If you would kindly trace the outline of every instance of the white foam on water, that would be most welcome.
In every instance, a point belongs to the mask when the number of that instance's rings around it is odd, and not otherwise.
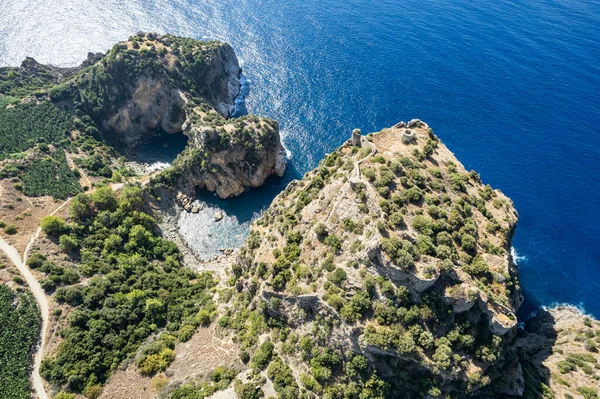
[[[519,262],[523,261],[527,261],[527,257],[523,255],[524,256],[520,256],[514,247],[511,246],[510,251],[510,253],[514,263],[518,265]]]
[[[151,163],[147,168],[148,173],[152,173],[169,168],[171,164],[167,162],[156,161],[158,162]]]
[[[549,310],[560,308],[569,308],[574,310],[578,312],[587,317],[594,319],[594,318],[595,317],[585,310],[583,303],[580,303],[576,305],[569,303],[564,303],[554,302],[549,305],[545,306],[541,306],[541,309],[548,311]]]

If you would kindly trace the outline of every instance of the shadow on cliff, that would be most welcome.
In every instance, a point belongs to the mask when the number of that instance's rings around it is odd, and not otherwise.
[[[244,193],[238,197],[226,199],[221,199],[214,193],[203,191],[197,194],[197,198],[205,203],[209,206],[213,206],[221,209],[228,215],[236,217],[239,223],[243,223],[251,221],[260,212],[269,207],[275,197],[285,189],[292,180],[301,177],[299,173],[292,163],[288,163],[286,172],[282,178],[274,176],[269,177],[261,187],[251,189]]]
[[[186,147],[188,142],[188,137],[182,133],[169,134],[163,131],[159,131],[155,133],[153,138],[139,145],[135,150],[125,151],[128,159],[136,162],[152,164],[155,163],[166,163],[171,164]]]
[[[522,397],[529,399],[548,398],[554,397],[549,387],[550,371],[543,363],[548,357],[552,355],[552,349],[557,339],[557,333],[555,327],[555,319],[550,313],[544,310],[540,310],[535,316],[526,321],[523,329],[519,329],[516,347],[518,357],[523,373],[525,385],[524,392]]]

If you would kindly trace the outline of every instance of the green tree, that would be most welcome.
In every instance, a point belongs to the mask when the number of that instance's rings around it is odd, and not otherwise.
[[[130,242],[134,245],[138,247],[144,247],[150,243],[152,239],[152,235],[144,226],[140,225],[136,225],[131,228],[129,235]]]
[[[56,236],[68,231],[65,219],[55,216],[47,216],[41,219],[41,228],[46,234]]]
[[[61,248],[66,252],[70,252],[76,249],[79,245],[79,243],[77,239],[70,235],[64,234],[60,236],[59,243]]]
[[[91,197],[84,193],[80,193],[73,198],[71,202],[70,211],[70,216],[74,219],[78,221],[82,221],[89,217],[93,215],[92,202]]]
[[[118,202],[118,207],[122,209],[130,211],[133,210],[141,210],[143,203],[143,194],[142,189],[138,186],[125,186],[122,191],[119,197]]]
[[[98,188],[92,195],[91,199],[95,208],[101,211],[105,210],[114,211],[117,205],[117,200],[111,187],[106,186]]]
[[[253,367],[258,370],[264,370],[270,362],[273,355],[274,348],[274,344],[270,341],[266,341],[261,344],[255,353],[252,362]]]

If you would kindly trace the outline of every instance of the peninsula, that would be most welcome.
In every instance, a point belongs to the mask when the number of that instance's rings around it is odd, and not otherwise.
[[[20,68],[0,68],[0,282],[0,348],[7,348],[0,371],[0,397],[165,399],[232,398],[598,398],[600,323],[568,307],[544,311],[520,330],[515,314],[523,300],[516,266],[509,251],[518,216],[511,199],[483,182],[475,171],[467,171],[425,122],[415,119],[366,135],[348,129],[349,139],[300,180],[291,182],[252,224],[245,244],[213,264],[196,262],[178,236],[169,214],[192,210],[197,191],[208,190],[223,198],[238,196],[285,172],[286,162],[277,121],[254,115],[234,117],[234,99],[239,95],[241,70],[233,50],[228,44],[141,32],[103,54],[91,54],[79,68],[61,69],[26,60]],[[153,171],[138,163],[135,156],[157,137],[167,143],[177,135],[188,140],[184,150],[167,166]]]

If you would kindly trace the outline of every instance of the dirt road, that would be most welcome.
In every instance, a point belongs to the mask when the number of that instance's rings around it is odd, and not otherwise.
[[[0,239],[0,249],[4,252],[17,268],[29,286],[37,302],[42,317],[41,340],[36,353],[32,373],[32,380],[34,389],[39,399],[48,399],[39,371],[42,359],[42,349],[45,343],[45,337],[48,323],[49,313],[48,301],[44,291],[37,280],[33,275],[22,259],[16,248],[7,243],[1,236]]]

